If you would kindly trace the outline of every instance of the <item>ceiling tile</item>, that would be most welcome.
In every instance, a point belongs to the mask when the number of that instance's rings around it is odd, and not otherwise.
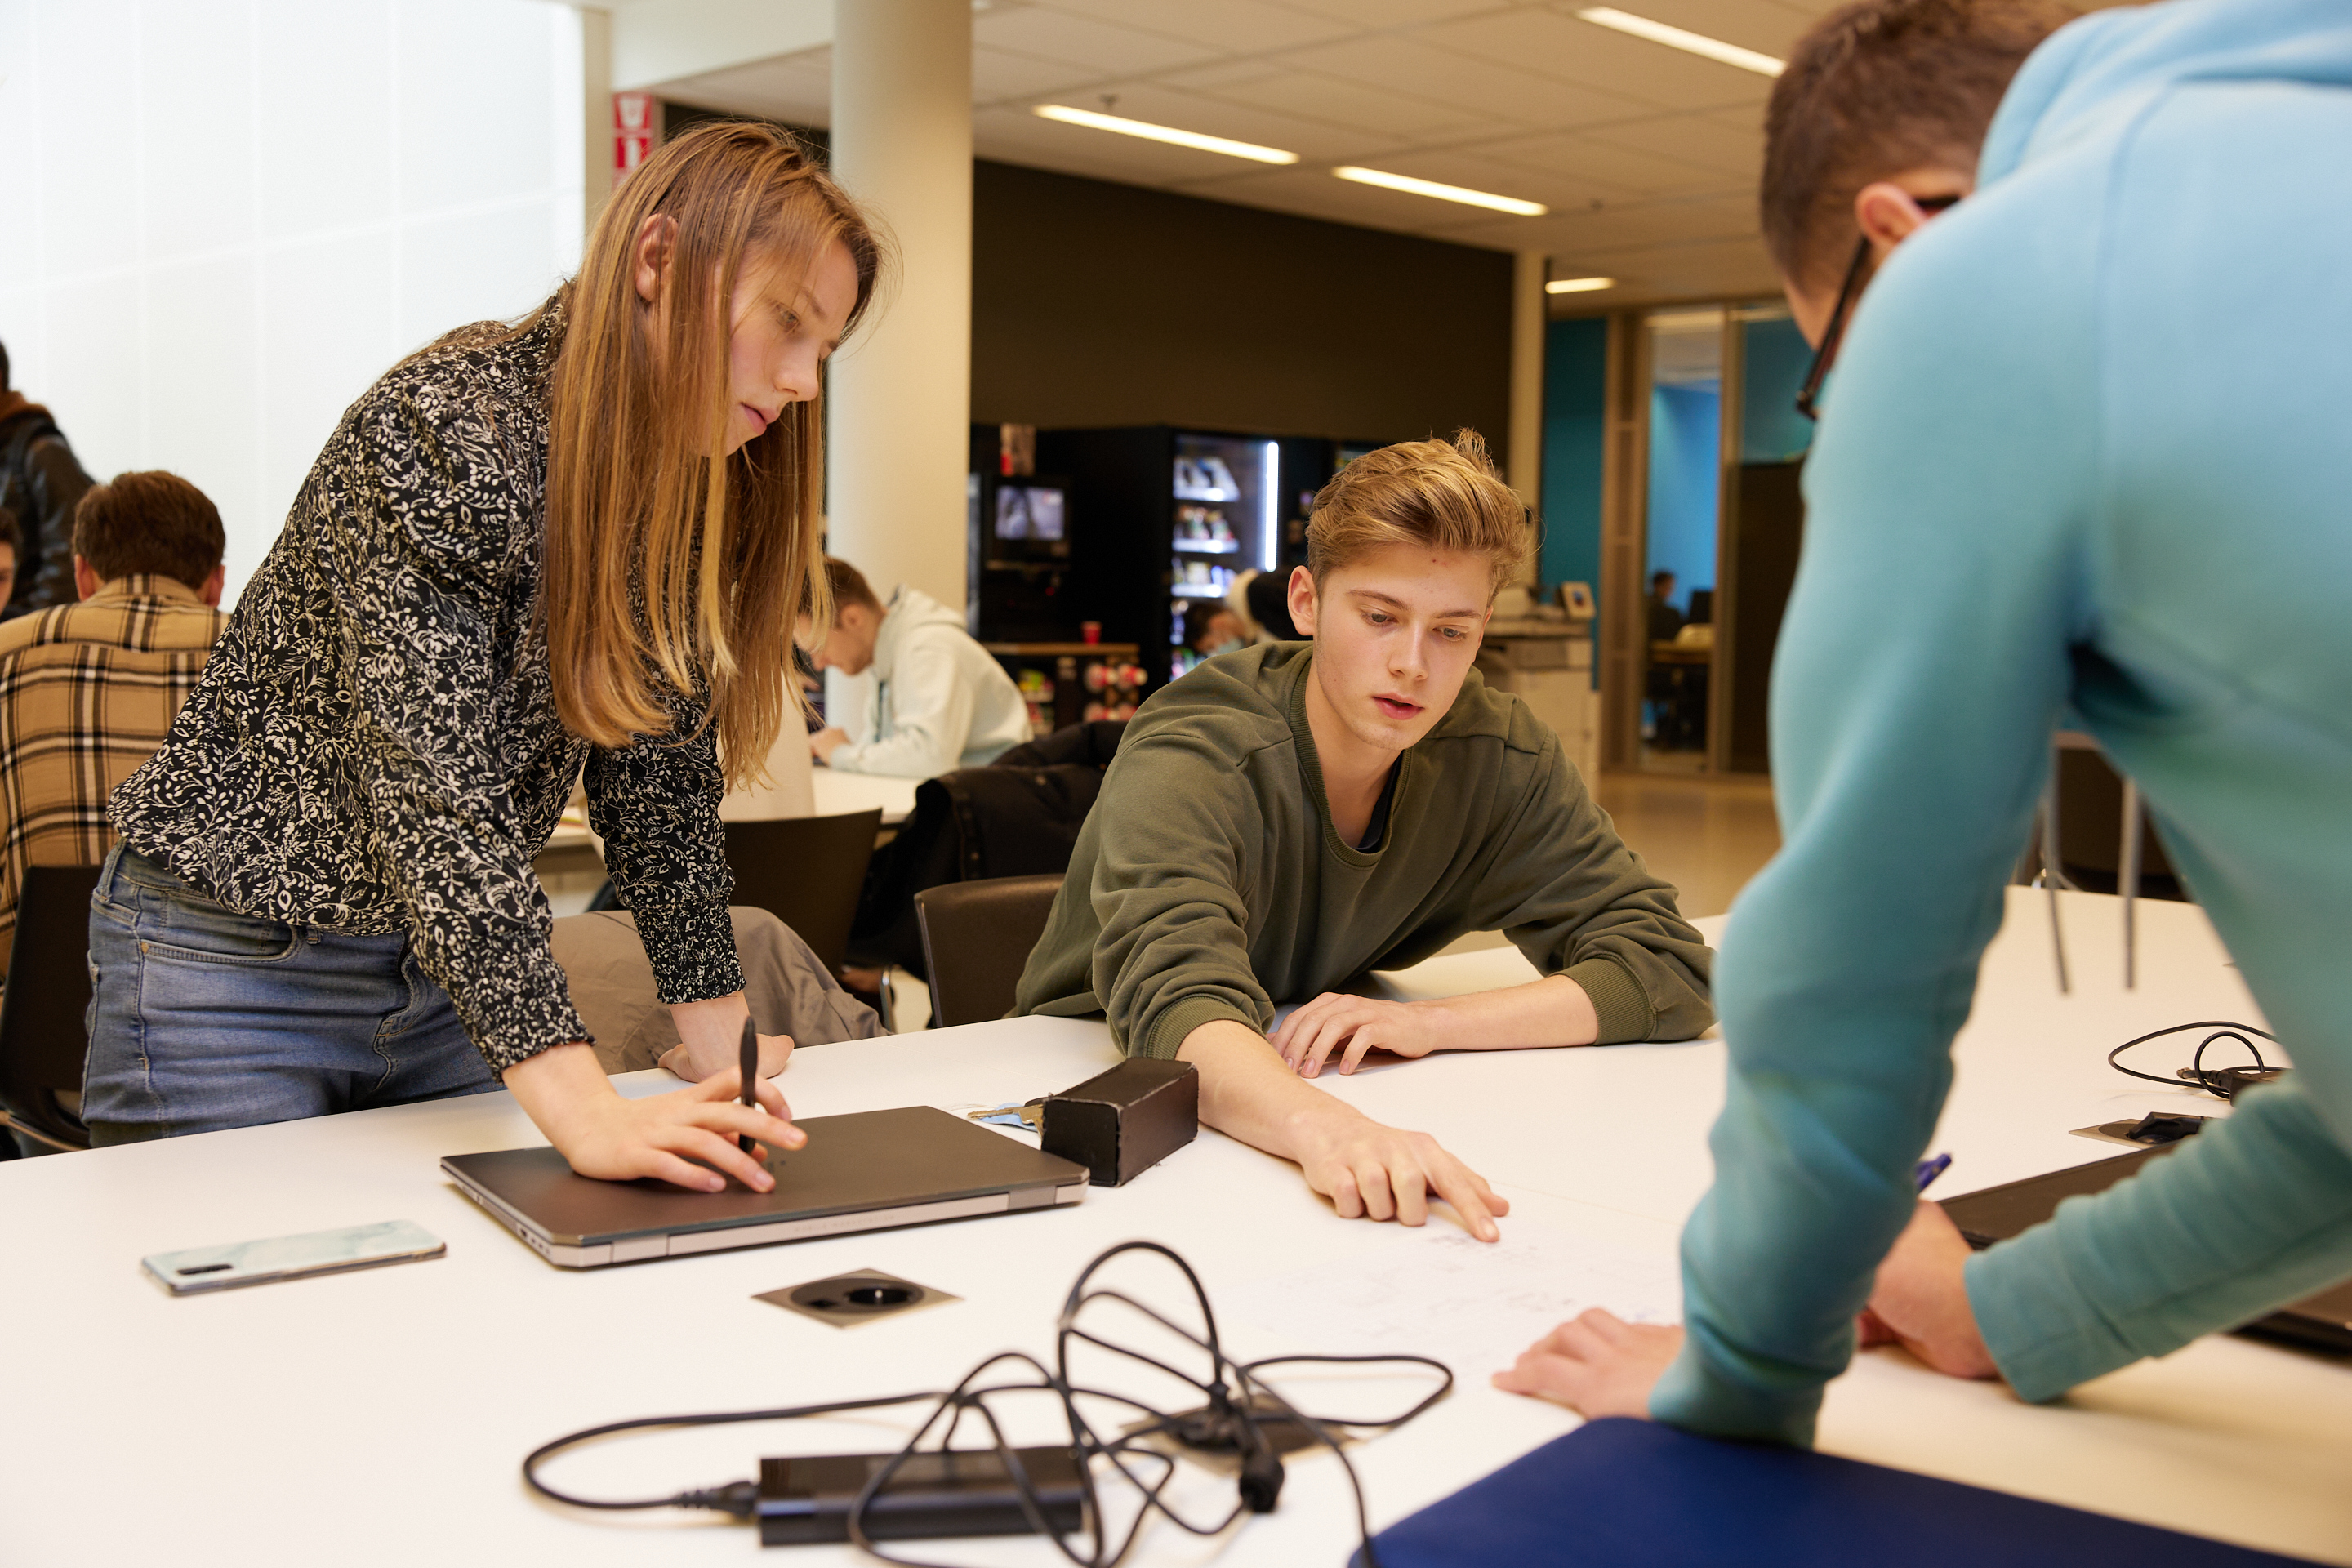
[[[1210,64],[1156,73],[1156,79],[1168,84],[1205,90],[1227,88],[1267,79],[1286,74],[1285,68],[1262,59],[1251,58],[1213,62]]]
[[[1760,118],[1749,118],[1743,112],[1716,116],[1676,115],[1599,128],[1582,133],[1585,139],[1683,163],[1752,183],[1760,168],[1763,142]]]
[[[973,79],[975,101],[985,103],[1009,99],[1036,99],[1101,80],[1103,74],[1091,68],[988,47],[976,47],[973,51]]]
[[[1542,218],[1528,219],[1481,216],[1435,230],[1448,237],[1496,247],[1542,249],[1555,257],[1591,259],[1591,253],[1689,242],[1744,239],[1756,232],[1752,204],[1737,199],[1700,198],[1695,200],[1621,205],[1600,209],[1567,208]]]
[[[831,63],[829,47],[761,60],[662,85],[662,98],[729,113],[754,115],[802,126],[823,126],[830,122]]]
[[[1281,58],[1296,65],[1361,83],[1441,102],[1481,115],[1532,126],[1560,129],[1643,116],[1644,104],[1630,98],[1568,84],[1497,63],[1430,47],[1416,37],[1368,37],[1342,43],[1286,52]]]
[[[1518,128],[1454,106],[1329,76],[1285,68],[1274,75],[1214,89],[1217,95],[1294,113],[1370,134],[1452,140],[1504,132]]]
[[[1131,76],[1197,63],[1233,51],[1211,47],[1065,12],[1026,6],[987,11],[973,17],[974,44],[1098,69],[1105,75]]]
[[[1239,175],[1181,187],[1191,194],[1378,229],[1427,235],[1418,205],[1443,205],[1339,180],[1323,171],[1301,167]]]
[[[1568,171],[1502,163],[1477,152],[1423,150],[1383,158],[1377,165],[1381,170],[1519,199],[1541,202],[1556,211],[1588,205],[1594,201],[1623,200],[1634,193],[1621,185],[1598,182]],[[1396,193],[1398,199],[1415,203],[1433,214],[1433,221],[1460,222],[1464,215],[1486,211],[1437,198]]]
[[[974,112],[975,155],[1150,186],[1166,186],[1181,181],[1212,178],[1231,169],[1247,169],[1254,166],[1228,156],[1093,131],[1043,120],[1015,106],[994,106]]]
[[[1425,29],[1414,37],[1516,71],[1525,70],[1671,110],[1696,110],[1764,101],[1772,79],[1596,26],[1569,15],[1549,11],[1519,9],[1477,16]]]
[[[1191,92],[1149,81],[1107,84],[1106,92],[1116,97],[1108,113],[1289,151],[1308,161],[1328,163],[1385,153],[1408,144],[1406,139],[1395,133],[1370,133],[1219,95]],[[1088,99],[1083,107],[1098,107],[1099,96]],[[1108,137],[1115,133],[1093,132],[1087,134]]]
[[[1800,36],[1811,25],[1812,16],[1768,0],[1619,0],[1617,8],[1737,46],[1784,58]],[[1588,0],[1552,0],[1554,9],[1572,16]],[[1820,10],[1833,8],[1826,4]]]
[[[1353,19],[1328,17],[1268,0],[1165,0],[1143,5],[1133,0],[1037,0],[1037,8],[1082,15],[1114,25],[1176,37],[1224,52],[1244,54],[1318,42],[1357,31]]]
[[[1620,191],[1647,196],[1683,195],[1748,187],[1754,175],[1731,175],[1676,160],[1654,156],[1586,134],[1527,138],[1480,145],[1477,152],[1507,166],[1526,166],[1586,180]]]
[[[1344,21],[1362,29],[1380,29],[1421,24],[1493,9],[1497,0],[1283,0],[1284,4],[1303,11]]]

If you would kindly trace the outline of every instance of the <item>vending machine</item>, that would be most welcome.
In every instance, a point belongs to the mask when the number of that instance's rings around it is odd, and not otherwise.
[[[1181,675],[1200,658],[1186,638],[1187,611],[1223,600],[1244,573],[1284,573],[1305,559],[1305,526],[1315,494],[1334,469],[1342,449],[1370,449],[1362,443],[1162,427],[1038,431],[1035,441],[1035,470],[1060,476],[1069,493],[1069,554],[1065,603],[1084,606],[1082,619],[1098,621],[1103,640],[1137,645],[1151,689]]]

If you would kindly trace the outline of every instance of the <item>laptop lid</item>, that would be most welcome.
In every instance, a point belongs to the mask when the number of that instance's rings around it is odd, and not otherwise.
[[[2049,1219],[2063,1198],[2095,1194],[2137,1173],[2148,1161],[2163,1157],[2189,1141],[2182,1140],[1942,1200],[1942,1206],[1972,1247],[1980,1250]],[[2341,1353],[2352,1353],[2352,1281],[2347,1281],[2238,1328],[2235,1332]]]
[[[691,1193],[651,1178],[618,1184],[578,1176],[551,1147],[520,1149],[446,1157],[441,1167],[470,1195],[551,1261],[565,1267],[594,1267],[1072,1204],[1083,1200],[1088,1179],[1086,1168],[931,1107],[908,1107],[801,1121],[809,1142],[802,1151],[770,1151],[768,1167],[777,1181],[772,1193],[754,1193],[732,1182],[720,1193]]]

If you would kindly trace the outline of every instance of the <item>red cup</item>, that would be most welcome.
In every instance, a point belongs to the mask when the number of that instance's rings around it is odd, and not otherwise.
[[[1102,626],[1099,621],[1086,621],[1081,623],[1080,630],[1083,643],[1089,646],[1098,645],[1101,640]]]

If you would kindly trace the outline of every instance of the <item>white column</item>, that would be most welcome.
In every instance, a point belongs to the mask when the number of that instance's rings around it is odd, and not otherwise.
[[[613,19],[609,10],[583,5],[579,12],[582,30],[583,214],[584,231],[592,232],[611,193],[614,157],[612,55]]]
[[[966,482],[969,440],[971,260],[971,8],[970,0],[835,0],[831,153],[835,177],[893,236],[899,263],[896,287],[835,359],[830,374],[829,514],[831,551],[858,566],[881,594],[906,583],[958,609],[966,600]]]
[[[1544,287],[1549,272],[1549,257],[1542,252],[1523,250],[1515,255],[1507,479],[1524,503],[1532,508],[1539,506],[1543,414],[1544,353],[1549,301]],[[1528,577],[1534,581],[1537,568],[1531,560]]]

